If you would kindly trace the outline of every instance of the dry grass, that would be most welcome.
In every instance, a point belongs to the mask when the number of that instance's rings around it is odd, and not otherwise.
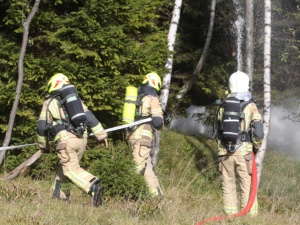
[[[11,181],[1,181],[0,186],[1,224],[10,224],[17,225],[21,224],[32,225],[49,224],[66,225],[72,224],[134,225],[192,225],[205,218],[223,215],[222,208],[220,182],[219,176],[215,172],[214,160],[199,161],[190,155],[195,155],[197,140],[192,138],[194,142],[193,146],[184,142],[186,149],[180,145],[172,146],[170,142],[168,147],[173,150],[169,157],[163,153],[158,166],[158,172],[165,195],[164,199],[155,199],[144,201],[118,201],[114,199],[107,199],[104,205],[98,208],[92,207],[91,198],[74,186],[72,188],[71,199],[69,203],[51,199],[51,180],[32,180],[28,178],[21,177]],[[206,224],[259,225],[293,225],[300,224],[300,208],[299,185],[300,163],[277,153],[270,152],[266,155],[261,184],[258,197],[261,211],[257,217],[246,216],[217,222],[211,222]],[[176,154],[182,157],[172,158]],[[181,153],[180,148],[188,154]],[[203,148],[204,154],[207,149]],[[201,167],[202,163],[205,167]]]
[[[46,181],[31,181],[27,178],[21,178],[5,183],[1,188],[1,196],[0,201],[2,213],[1,220],[1,224],[24,224],[28,225],[35,224],[97,224],[143,224],[148,225],[167,224],[194,224],[204,218],[217,216],[223,214],[221,210],[221,202],[217,197],[218,195],[209,194],[203,195],[199,193],[189,193],[185,188],[169,187],[165,187],[166,196],[162,199],[157,199],[145,201],[116,201],[112,199],[107,200],[103,206],[98,208],[92,207],[90,198],[79,190],[73,187],[71,201],[68,203],[50,199],[50,189],[51,183]],[[275,224],[290,224],[292,225],[299,224],[299,210],[295,209],[294,212],[286,210],[286,212],[277,213],[272,210],[268,211],[267,208],[262,208],[259,215],[255,218],[247,217],[236,218],[230,220],[230,224]],[[228,224],[229,220],[223,220],[209,224]]]

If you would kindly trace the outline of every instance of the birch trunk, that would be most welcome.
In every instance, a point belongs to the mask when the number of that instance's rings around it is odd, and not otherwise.
[[[267,140],[269,132],[270,126],[270,121],[271,99],[271,87],[270,80],[271,76],[270,72],[271,68],[271,0],[266,0],[264,1],[265,7],[265,25],[264,52],[264,116],[263,120],[264,130],[264,138],[262,144],[262,145],[256,156],[257,171],[258,179],[258,186],[260,181],[262,170],[262,165],[264,157],[267,147]]]
[[[176,109],[180,101],[186,93],[190,90],[196,79],[198,74],[200,74],[201,71],[203,67],[205,60],[207,56],[208,52],[212,37],[214,25],[215,13],[216,4],[216,0],[212,0],[211,5],[210,21],[209,24],[208,32],[204,48],[201,56],[199,61],[188,82],[186,82],[181,90],[177,96],[177,98],[179,101],[177,102],[177,106],[175,107]]]
[[[27,43],[28,43],[29,27],[32,20],[34,16],[38,9],[40,2],[40,0],[35,0],[35,3],[29,15],[26,20],[23,24],[24,29],[23,34],[23,38],[22,42],[21,49],[18,61],[18,78],[15,97],[9,120],[8,126],[3,144],[3,148],[9,145],[12,133],[12,131],[17,110],[21,92],[23,81],[24,72],[23,69],[23,63],[26,51]],[[0,151],[0,164],[1,166],[5,158],[5,155],[6,151],[2,151],[1,153]]]
[[[177,28],[179,23],[180,17],[181,8],[182,4],[182,0],[175,0],[173,12],[169,31],[168,36],[168,49],[170,53],[170,55],[167,59],[167,61],[165,65],[166,70],[167,68],[167,72],[165,75],[163,79],[162,92],[161,90],[160,100],[162,107],[163,110],[165,110],[167,105],[168,99],[171,80],[171,77],[173,65],[173,55],[176,38]],[[160,131],[157,130],[154,134],[154,145],[152,149],[152,162],[154,166],[156,165],[157,161],[160,144]]]
[[[250,89],[252,92],[253,80],[253,56],[254,52],[253,37],[253,7],[253,0],[246,0],[246,65],[247,67],[246,72],[249,77],[251,82],[250,85]]]

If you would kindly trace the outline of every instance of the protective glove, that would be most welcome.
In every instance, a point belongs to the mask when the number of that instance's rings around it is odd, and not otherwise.
[[[106,137],[105,139],[104,139],[100,141],[103,147],[108,148],[108,141]]]

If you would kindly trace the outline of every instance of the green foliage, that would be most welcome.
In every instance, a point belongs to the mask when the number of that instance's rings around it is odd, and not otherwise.
[[[133,200],[141,199],[145,199],[149,197],[148,189],[143,176],[136,174],[131,149],[121,142],[115,145],[111,144],[110,149],[99,148],[91,149],[86,151],[83,158],[80,162],[81,166],[96,176],[99,177],[104,188],[106,197],[113,197],[119,199],[135,199]],[[56,169],[58,161],[58,158],[53,150],[49,153],[44,153],[40,159],[28,168],[25,175],[37,180],[44,179],[54,179]],[[3,167],[1,167],[1,172],[7,171],[11,171],[19,165],[26,159],[30,158],[35,153],[36,149],[32,148],[26,148],[23,152],[23,154],[18,154],[19,150],[9,151],[7,155],[7,158]]]
[[[227,80],[230,74],[236,70],[236,65],[234,53],[235,49],[235,34],[232,28],[232,22],[235,17],[233,3],[230,1],[218,1],[217,3],[212,40],[211,41],[208,54],[203,67],[194,84],[192,90],[188,93],[181,106],[184,110],[191,105],[208,105],[214,102],[216,98],[224,95],[224,90],[227,85]],[[185,81],[189,79],[193,72],[197,64],[200,59],[207,36],[208,28],[210,17],[210,7],[211,1],[204,1],[188,0],[183,5],[181,14],[177,40],[176,41],[174,60],[173,77],[172,82],[178,84],[179,89]],[[176,101],[177,90],[173,88],[174,94],[174,101]]]
[[[120,123],[121,119],[125,88],[129,85],[139,86],[142,76],[151,70],[156,70],[162,76],[165,71],[164,67],[166,58],[169,54],[167,48],[167,34],[173,7],[173,1],[123,0],[115,1],[111,0],[95,1],[78,0],[56,1],[43,0],[30,26],[28,43],[24,63],[24,79],[21,96],[10,145],[36,142],[36,124],[46,92],[46,83],[53,73],[64,72],[76,86],[80,95],[87,105],[103,123],[103,127],[111,127]],[[212,42],[204,67],[184,103],[184,109],[191,104],[200,105],[211,105],[216,99],[222,97],[227,87],[228,76],[236,69],[235,40],[232,24],[235,18],[234,8],[231,1],[218,1]],[[285,89],[297,89],[300,83],[299,74],[299,14],[297,10],[298,0],[280,0],[272,4],[273,15],[272,28],[272,93],[276,102],[281,101]],[[0,0],[0,76],[0,140],[3,141],[15,95],[15,90],[18,79],[18,60],[22,38],[22,23],[32,8],[34,1],[27,2],[14,0],[6,1]],[[210,1],[187,0],[183,4],[174,54],[174,66],[172,74],[172,83],[168,107],[172,108],[172,103],[176,101],[176,95],[195,67],[201,55],[206,38],[210,14]],[[107,189],[112,196],[124,196],[137,199],[138,195],[131,194],[141,187],[142,177],[126,176],[133,172],[120,162],[122,157],[127,157],[125,147],[117,146],[115,152],[119,152],[115,159],[112,152],[92,151],[87,152],[88,161],[83,160],[83,165],[99,174],[102,179],[107,179]],[[263,0],[255,3],[255,26],[254,91],[262,97],[263,83],[262,69],[263,67]],[[42,156],[37,164],[31,167],[28,172],[34,178],[47,177],[55,170],[56,156],[52,154]],[[5,171],[11,170],[33,154],[37,149],[31,148],[9,151],[5,163]],[[118,176],[124,176],[124,184],[115,185]],[[124,174],[116,170],[123,167],[129,170]],[[172,165],[177,165],[176,159],[167,158]],[[111,178],[107,178],[102,170],[110,174],[114,174]],[[194,144],[188,144],[188,151],[192,151]],[[299,93],[289,90],[288,96]],[[179,147],[171,145],[170,152]],[[139,193],[145,194],[143,187]],[[100,162],[98,157],[106,159]],[[136,182],[138,186],[129,186]],[[181,151],[174,151],[179,156]],[[112,167],[104,162],[111,162]],[[114,187],[120,185],[120,190]],[[92,165],[88,164],[91,159]]]
[[[101,1],[41,1],[38,12],[30,23],[29,38],[24,61],[24,79],[18,111],[15,121],[11,144],[35,142],[35,129],[42,102],[46,93],[46,84],[48,80],[54,73],[61,72],[65,73],[76,86],[80,95],[87,105],[97,116],[101,121],[105,121],[104,127],[120,124],[124,99],[125,87],[129,85],[139,86],[143,75],[152,70],[157,70],[161,75],[164,69],[165,59],[168,53],[166,39],[168,26],[162,26],[162,21],[169,21],[168,17],[159,12],[168,1],[134,1],[130,0],[122,1],[113,1],[109,0]],[[13,0],[9,1],[1,1],[1,12],[0,35],[1,44],[0,49],[0,97],[1,109],[0,124],[1,136],[3,140],[15,94],[15,89],[18,77],[17,63],[22,39],[22,23],[28,15],[34,2],[28,3]]]
[[[120,199],[136,199],[140,198],[144,199],[147,198],[148,193],[148,189],[145,183],[143,176],[136,174],[135,169],[135,165],[133,161],[131,150],[123,143],[119,143],[118,145],[110,146],[109,150],[101,148],[99,149],[88,150],[85,154],[83,159],[81,163],[83,167],[87,168],[90,172],[100,178],[102,184],[104,188],[106,196],[114,197]]]

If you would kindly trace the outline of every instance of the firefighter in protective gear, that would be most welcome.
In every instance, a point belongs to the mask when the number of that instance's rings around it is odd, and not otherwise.
[[[237,179],[241,188],[241,209],[247,205],[249,198],[251,187],[252,163],[252,158],[251,153],[257,151],[261,144],[263,136],[263,129],[261,121],[262,119],[261,114],[254,102],[250,102],[243,110],[243,119],[241,120],[239,125],[241,130],[249,132],[253,128],[253,124],[256,124],[255,133],[259,135],[257,137],[256,135],[247,141],[241,142],[239,144],[234,152],[229,152],[222,143],[221,134],[218,139],[218,159],[219,163],[218,168],[222,175],[223,208],[224,212],[227,214],[236,214],[239,210],[238,205],[238,201],[236,183]],[[229,79],[229,86],[231,93],[226,97],[231,97],[233,96],[240,100],[241,104],[246,101],[250,101],[252,97],[249,91],[249,79],[248,75],[239,71],[232,74]],[[258,210],[257,198],[255,201],[251,209],[248,214],[257,216]],[[218,122],[221,123],[224,110],[221,109],[218,114]]]
[[[64,109],[60,104],[60,99],[51,97],[65,85],[70,83],[68,78],[63,73],[58,73],[51,77],[48,83],[48,92],[51,96],[45,100],[39,118],[37,126],[37,130],[38,146],[43,152],[49,148],[48,138],[50,135],[52,140],[56,145],[56,152],[59,159],[55,181],[53,187],[53,198],[68,200],[70,195],[71,182],[73,183],[92,197],[94,206],[98,207],[101,203],[101,199],[102,189],[100,185],[100,180],[95,176],[86,171],[80,167],[79,163],[86,149],[88,132],[86,130],[82,136],[77,136],[70,130],[65,129],[67,118]],[[87,119],[86,126],[89,127],[97,139],[101,142],[107,143],[107,135],[102,126],[91,111],[81,102]],[[60,127],[60,129],[52,129],[56,127]]]
[[[153,134],[154,130],[162,128],[163,124],[163,112],[158,98],[157,93],[161,88],[161,79],[157,73],[153,72],[146,75],[143,80],[141,86],[139,90],[139,95],[143,96],[141,104],[137,109],[137,113],[138,115],[136,119],[143,119],[148,117],[152,117],[152,121],[148,123],[139,125],[134,129],[128,132],[127,138],[129,146],[133,149],[133,157],[136,164],[136,173],[143,175],[146,182],[149,188],[151,196],[156,197],[156,196],[160,197],[164,196],[162,191],[151,160],[151,150],[153,138]]]

